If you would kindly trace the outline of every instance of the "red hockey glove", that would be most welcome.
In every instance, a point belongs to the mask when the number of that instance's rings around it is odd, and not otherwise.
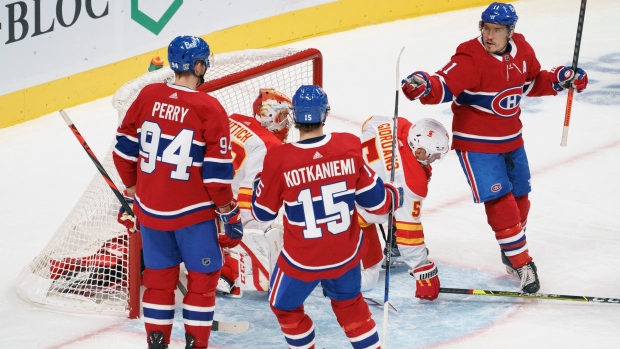
[[[425,72],[421,71],[416,71],[408,76],[401,81],[401,88],[405,96],[410,100],[415,100],[425,96],[429,93],[431,88],[431,84],[429,79],[429,75]]]
[[[140,230],[136,220],[135,216],[128,214],[123,206],[121,204],[117,218],[118,222],[123,225],[127,228],[129,232],[134,233]],[[133,211],[133,207],[134,199],[131,197],[129,197],[126,190],[123,191],[123,196],[125,200],[129,205]]]
[[[243,228],[240,216],[239,208],[236,202],[232,200],[231,204],[232,208],[229,212],[223,213],[216,211],[217,216],[224,224],[224,231],[225,235],[218,236],[218,241],[221,246],[227,248],[232,248],[236,246],[240,243],[243,236]]]
[[[395,210],[403,206],[404,196],[404,192],[402,187],[398,187],[396,186],[392,183],[386,182],[384,184],[386,191],[390,193],[391,195],[392,205],[391,207]]]
[[[430,300],[430,301],[434,300],[438,297],[440,286],[440,281],[438,275],[438,271],[434,263],[429,261],[429,263],[414,269],[413,273],[409,273],[416,279],[416,288],[415,297],[417,298]]]
[[[582,92],[586,87],[588,83],[588,78],[586,72],[580,68],[577,68],[576,74],[571,67],[563,66],[555,66],[551,71],[551,81],[553,85],[554,90],[560,92],[572,86],[578,93]]]

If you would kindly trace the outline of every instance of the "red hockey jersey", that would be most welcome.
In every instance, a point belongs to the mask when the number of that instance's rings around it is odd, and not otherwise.
[[[533,50],[522,35],[515,33],[509,43],[509,49],[503,55],[491,54],[485,50],[480,37],[460,44],[449,62],[431,78],[431,92],[419,100],[424,104],[435,104],[452,101],[453,121],[452,127],[453,135],[452,149],[488,153],[503,153],[511,151],[523,145],[520,101],[523,96],[541,96],[558,94],[552,87],[551,75],[548,71],[542,70]]]
[[[158,230],[173,230],[215,218],[215,207],[227,205],[233,197],[231,187],[233,169],[230,149],[228,119],[226,112],[217,99],[205,93],[172,84],[156,83],[144,87],[129,109],[117,132],[117,141],[113,154],[114,163],[124,184],[128,187],[136,185],[136,192],[134,210],[139,223]]]
[[[253,196],[252,205],[253,214],[260,222],[273,220],[284,202],[284,244],[277,264],[286,274],[304,281],[336,278],[359,263],[361,257],[362,237],[356,211],[356,204],[379,214],[387,213],[391,205],[386,199],[383,182],[363,161],[360,139],[348,133],[333,133],[328,135],[294,143],[281,145],[269,150],[265,158],[262,175]]]

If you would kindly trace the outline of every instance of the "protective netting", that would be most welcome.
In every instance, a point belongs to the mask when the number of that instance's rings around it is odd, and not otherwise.
[[[58,229],[42,252],[23,268],[17,280],[17,292],[25,299],[37,305],[63,311],[108,314],[129,316],[128,300],[132,297],[139,297],[139,290],[129,290],[129,239],[125,228],[116,221],[120,203],[100,174],[96,174],[77,203]],[[215,65],[209,69],[205,77],[206,82],[198,88],[217,97],[229,114],[236,113],[252,115],[252,104],[258,95],[260,88],[273,88],[291,97],[301,84],[322,84],[321,54],[318,50],[269,49],[265,50],[249,50],[215,55]],[[113,96],[112,103],[119,114],[119,122],[144,86],[157,82],[172,82],[175,76],[168,66],[159,70],[145,74],[123,85]],[[112,155],[114,135],[110,135],[112,145],[101,163],[117,187],[124,188],[113,164]],[[298,133],[291,131],[287,140],[293,141],[298,139]],[[140,268],[140,262],[132,259],[131,268]]]

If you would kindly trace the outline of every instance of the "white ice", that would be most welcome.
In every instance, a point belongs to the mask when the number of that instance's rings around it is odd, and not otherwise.
[[[523,104],[524,135],[532,172],[532,205],[527,231],[529,248],[539,270],[542,293],[620,298],[620,185],[620,135],[620,4],[615,0],[590,1],[587,8],[579,64],[589,73],[588,91],[575,95],[567,147],[559,147],[567,98],[565,92],[556,97],[526,98]],[[31,305],[17,296],[14,283],[19,271],[42,250],[97,171],[57,112],[28,122],[0,130],[0,230],[4,236],[0,248],[1,277],[4,281],[0,287],[0,346],[4,348],[146,348],[141,320],[100,316],[75,315],[53,312]],[[441,294],[434,303],[413,299],[413,281],[404,270],[394,269],[391,279],[390,298],[399,311],[388,315],[388,348],[620,348],[620,305]],[[296,48],[316,47],[324,54],[324,89],[328,94],[333,114],[327,119],[327,130],[359,133],[361,122],[373,114],[393,116],[396,85],[396,59],[401,46],[406,46],[400,66],[400,78],[417,69],[432,72],[444,66],[458,44],[475,36],[482,7],[362,28],[290,44]],[[474,204],[455,155],[452,151],[441,164],[434,166],[430,192],[423,211],[426,240],[433,260],[439,265],[443,287],[518,290],[518,281],[505,274],[494,235],[486,223],[483,206]],[[571,64],[580,0],[524,0],[514,3],[520,18],[517,28],[534,46],[543,68]],[[262,294],[249,295],[242,300],[218,299],[216,319],[250,320],[250,333],[241,336],[213,333],[212,348],[282,348],[287,347]],[[102,158],[110,146],[116,126],[116,114],[109,97],[66,110],[96,154]],[[315,293],[308,300],[308,312],[316,319],[318,348],[350,348],[334,319],[327,301]],[[400,98],[399,114],[412,120],[430,116],[450,126],[450,105],[426,106]],[[172,348],[184,347],[178,315]],[[382,336],[383,316],[382,307],[371,307]],[[378,288],[369,294],[380,301],[383,297],[383,276]]]

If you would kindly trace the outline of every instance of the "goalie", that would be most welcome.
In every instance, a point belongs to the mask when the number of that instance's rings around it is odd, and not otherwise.
[[[270,88],[261,88],[253,104],[253,117],[235,113],[229,116],[229,120],[233,157],[234,175],[232,187],[240,209],[244,232],[244,237],[239,245],[225,251],[225,261],[219,281],[217,290],[223,294],[239,298],[244,290],[267,291],[270,276],[282,246],[282,229],[271,227],[271,223],[262,223],[255,220],[251,213],[252,184],[257,173],[262,171],[264,158],[267,150],[285,143],[292,122],[290,114],[292,109],[291,99],[282,93]]]

